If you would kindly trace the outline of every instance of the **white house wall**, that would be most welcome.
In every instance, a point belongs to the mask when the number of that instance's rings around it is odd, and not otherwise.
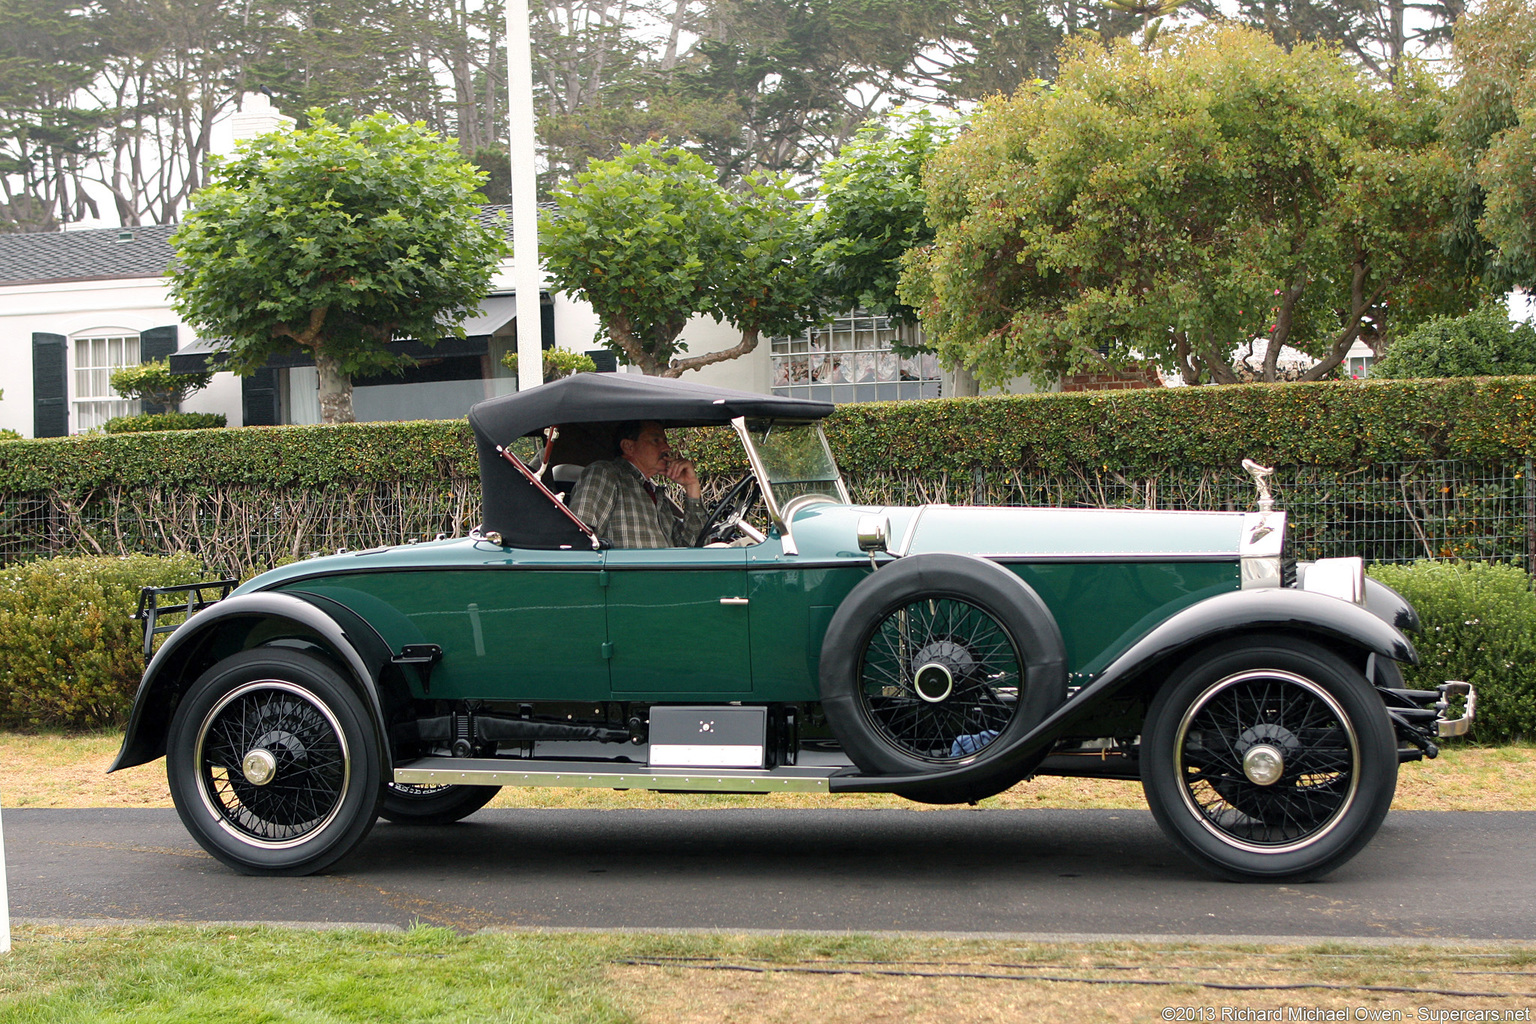
[[[32,345],[33,333],[50,333],[72,338],[81,334],[119,331],[141,333],[152,328],[181,324],[171,308],[164,278],[144,278],[0,286],[0,427],[17,431],[30,438],[34,427]],[[236,381],[233,422],[237,421],[240,413],[239,386]],[[185,343],[193,336],[187,328],[179,327],[179,343]]]

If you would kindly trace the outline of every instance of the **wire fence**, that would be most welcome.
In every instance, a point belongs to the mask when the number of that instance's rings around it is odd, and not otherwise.
[[[109,486],[80,495],[57,492],[0,493],[0,565],[59,555],[193,552],[217,572],[245,575],[319,551],[363,548],[466,533],[480,521],[478,480],[462,478],[433,481],[395,481],[358,488],[275,488],[252,485],[209,487],[195,492]],[[1292,546],[1298,559],[1358,555],[1370,562],[1405,562],[1423,558],[1461,558],[1536,566],[1536,474],[1529,460],[1489,464],[1447,461],[1378,464],[1351,470],[1306,466],[1278,467],[1271,481],[1277,506],[1287,512]],[[1233,469],[1177,468],[1151,475],[1104,472],[1049,473],[1019,469],[982,469],[934,478],[895,470],[848,480],[854,500],[871,505],[952,504],[1243,511],[1255,508],[1256,491],[1246,473]],[[706,481],[706,498],[721,492],[730,480]]]

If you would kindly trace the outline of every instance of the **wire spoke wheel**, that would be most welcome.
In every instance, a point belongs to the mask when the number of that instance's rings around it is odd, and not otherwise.
[[[887,741],[906,754],[936,764],[959,762],[983,751],[1011,724],[1018,710],[1022,666],[1019,653],[1004,626],[985,609],[959,598],[922,598],[899,606],[876,624],[867,641],[859,671],[860,693],[867,716]]]
[[[1167,836],[1187,854],[1222,876],[1240,881],[1317,878],[1349,860],[1370,841],[1390,807],[1397,776],[1396,738],[1381,698],[1356,665],[1320,645],[1290,636],[1260,634],[1227,638],[1196,654],[1170,676],[1149,706],[1141,738],[1141,775],[1150,810]]]
[[[256,680],[235,688],[211,708],[201,723],[195,755],[199,792],[205,806],[216,815],[221,826],[248,842],[274,848],[288,847],[325,828],[340,811],[351,773],[351,757],[344,731],[331,709],[302,687],[279,680]]]
[[[186,692],[172,716],[166,746],[167,780],[180,819],[200,845],[223,864],[248,875],[302,875],[324,870],[356,848],[372,828],[384,779],[376,728],[364,699],[332,663],[310,652],[275,646],[254,648],[228,656],[205,670]]]
[[[1215,683],[1186,709],[1178,733],[1178,766],[1184,801],[1204,826],[1243,848],[1281,852],[1318,837],[1333,826],[1354,797],[1359,778],[1360,744],[1350,717],[1331,695],[1311,680],[1289,672],[1270,670],[1239,673]],[[1270,767],[1255,768],[1261,761]]]

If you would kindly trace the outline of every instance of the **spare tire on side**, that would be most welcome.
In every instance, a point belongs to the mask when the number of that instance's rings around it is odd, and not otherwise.
[[[852,589],[833,616],[822,645],[819,676],[823,706],[832,729],[855,764],[868,775],[937,772],[1004,756],[1017,741],[1059,706],[1066,696],[1065,646],[1053,616],[1035,591],[1009,569],[981,558],[958,554],[932,553],[907,556],[878,569]],[[1028,764],[1011,773],[1002,766],[991,787],[973,785],[955,795],[956,801],[973,800],[1013,785],[1034,766]]]

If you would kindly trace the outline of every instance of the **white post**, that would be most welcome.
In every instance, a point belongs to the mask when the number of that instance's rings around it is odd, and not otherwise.
[[[528,0],[508,0],[505,7],[508,60],[508,115],[510,142],[512,219],[514,256],[514,286],[517,298],[516,314],[519,391],[543,384],[540,298],[542,282],[537,235],[537,146],[532,85],[531,45]]]
[[[11,935],[7,884],[5,868],[3,829],[3,824],[0,824],[0,953],[10,952],[11,946]]]

